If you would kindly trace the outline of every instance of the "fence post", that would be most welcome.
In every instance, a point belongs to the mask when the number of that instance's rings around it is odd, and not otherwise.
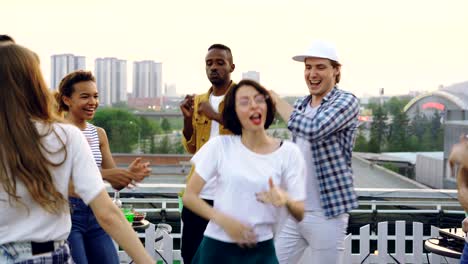
[[[433,253],[430,253],[430,263],[433,264],[440,264],[441,262],[441,256],[437,255]],[[438,237],[439,235],[439,228],[431,225],[431,237]]]
[[[150,223],[148,228],[145,231],[145,248],[148,253],[154,258],[156,258],[155,247],[156,234],[155,229],[155,225],[152,223]]]
[[[344,240],[344,250],[342,262],[341,264],[345,264],[352,263],[352,235],[351,233],[347,235]]]
[[[400,263],[406,263],[405,254],[406,256],[405,248],[406,240],[405,235],[406,237],[406,225],[405,227],[406,222],[404,221],[396,221],[395,224],[395,256],[394,256],[398,261]]]
[[[423,263],[423,235],[423,224],[419,222],[413,222],[413,246],[412,244],[413,250],[413,263],[420,264],[418,263]]]
[[[388,222],[379,222],[378,225],[378,239],[377,243],[378,255],[378,263],[388,263],[387,259],[389,258],[388,255],[387,241],[388,235]]]
[[[163,245],[162,250],[163,248],[163,252],[162,254],[164,258],[169,264],[173,263],[173,240],[171,235],[164,230],[162,233],[163,235]]]
[[[369,256],[370,252],[370,225],[368,224],[360,228],[360,232],[359,239],[360,239],[359,243],[360,247],[359,258],[359,263],[366,263],[364,262],[363,262],[365,258]],[[369,263],[369,257],[365,262]]]

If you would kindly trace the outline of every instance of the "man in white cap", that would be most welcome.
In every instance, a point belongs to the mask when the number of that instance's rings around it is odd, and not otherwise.
[[[305,204],[305,215],[303,221],[299,222],[290,217],[276,238],[275,246],[280,264],[298,263],[307,247],[310,247],[311,254],[304,263],[341,263],[344,249],[344,239],[348,223],[349,212],[358,206],[357,196],[354,189],[353,176],[351,161],[352,150],[358,123],[359,103],[357,98],[352,94],[337,88],[337,84],[340,80],[340,71],[341,67],[335,48],[332,44],[321,41],[315,41],[304,54],[293,56],[293,60],[301,62],[305,65],[304,76],[309,91],[309,95],[299,99],[291,106],[272,91],[278,112],[284,120],[288,120],[288,129],[292,132],[293,140],[301,149],[307,163],[307,198]]]

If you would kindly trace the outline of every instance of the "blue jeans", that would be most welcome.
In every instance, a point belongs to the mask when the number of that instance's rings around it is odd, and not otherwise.
[[[465,244],[462,256],[461,257],[460,264],[468,264],[468,243],[465,242]]]
[[[87,206],[81,199],[70,197],[69,199],[71,211],[72,227],[68,240],[70,247],[73,260],[78,264],[99,263],[114,264],[118,264],[119,262],[117,251],[111,238],[99,225],[90,207]]]

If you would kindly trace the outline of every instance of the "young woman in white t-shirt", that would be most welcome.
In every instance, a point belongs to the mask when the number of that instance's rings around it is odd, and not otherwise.
[[[266,131],[274,119],[275,108],[267,90],[255,81],[243,80],[229,90],[225,97],[225,107],[222,114],[224,126],[233,132],[235,136],[219,136],[210,140],[192,157],[192,162],[195,166],[195,172],[188,183],[183,199],[185,206],[210,221],[204,234],[204,238],[192,262],[205,264],[218,263],[222,259],[224,263],[278,263],[275,252],[273,241],[275,230],[289,212],[298,222],[302,219],[304,211],[305,189],[304,161],[299,149],[291,142],[284,142],[269,136]],[[216,178],[217,184],[213,208],[198,196],[205,183],[212,178]]]
[[[113,204],[106,191],[98,168],[94,160],[89,146],[84,136],[75,126],[62,123],[55,113],[55,103],[43,79],[37,58],[33,52],[18,45],[12,44],[0,47],[0,196],[0,263],[73,263],[66,240],[71,228],[70,210],[67,200],[69,183],[73,182],[76,191],[87,205],[89,204],[100,224],[137,263],[154,263],[142,245],[132,228],[119,209]]]

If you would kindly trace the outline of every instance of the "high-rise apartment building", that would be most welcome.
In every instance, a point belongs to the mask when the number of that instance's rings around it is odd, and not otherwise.
[[[162,63],[160,63],[148,60],[144,60],[146,61],[134,62],[133,73],[133,98],[154,98],[162,96]]]
[[[95,72],[96,82],[99,94],[100,102],[101,105],[110,106],[115,103],[127,101],[127,64],[126,60],[122,60],[115,58],[99,58],[95,60]]]
[[[50,88],[54,90],[58,88],[60,82],[64,76],[73,71],[81,69],[85,70],[86,67],[85,58],[84,56],[75,56],[72,54],[60,54],[56,55],[51,55],[51,81]]]
[[[242,74],[242,79],[248,79],[253,80],[257,82],[260,82],[260,73],[256,71],[248,71],[243,73]]]
[[[177,95],[176,89],[176,85],[174,84],[165,84],[165,87],[164,96],[169,97],[176,97]]]

